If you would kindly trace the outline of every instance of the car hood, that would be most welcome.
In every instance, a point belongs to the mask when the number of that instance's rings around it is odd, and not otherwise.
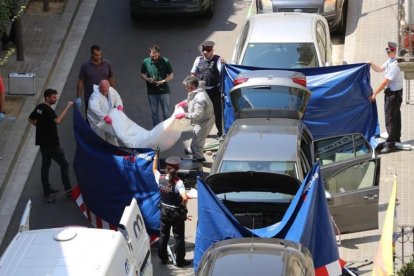
[[[234,192],[244,192],[248,191],[265,192],[279,192],[281,193],[295,195],[301,184],[299,180],[288,175],[272,173],[248,171],[249,172],[234,172],[220,173],[208,176],[205,181],[215,194]]]

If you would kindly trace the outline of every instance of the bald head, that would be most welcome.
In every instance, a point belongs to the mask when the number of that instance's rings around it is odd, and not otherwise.
[[[102,80],[99,85],[99,90],[102,95],[107,96],[108,96],[110,85],[109,81],[107,80]]]

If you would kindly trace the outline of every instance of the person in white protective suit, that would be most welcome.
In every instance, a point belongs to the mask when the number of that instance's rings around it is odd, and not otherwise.
[[[179,106],[184,107],[188,106],[188,113],[179,113],[175,115],[176,120],[185,118],[190,120],[193,127],[193,136],[190,148],[194,159],[201,162],[205,161],[203,150],[206,139],[212,128],[215,121],[213,105],[209,97],[203,88],[198,87],[199,83],[196,77],[191,74],[184,79],[183,83],[188,93],[187,99],[177,104]]]
[[[117,140],[114,135],[112,127],[112,118],[108,115],[113,108],[117,108],[119,111],[123,111],[123,103],[120,96],[116,90],[110,86],[109,80],[103,80],[97,85],[93,85],[93,92],[89,100],[89,104],[87,112],[87,117],[91,127],[99,136],[108,142],[113,144],[118,145]]]

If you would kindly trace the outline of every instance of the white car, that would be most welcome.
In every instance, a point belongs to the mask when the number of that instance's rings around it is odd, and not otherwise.
[[[330,36],[328,23],[324,17],[318,14],[294,13],[270,13],[254,15],[248,18],[240,35],[236,43],[232,59],[232,63],[241,65],[268,68],[295,68],[318,67],[328,66],[332,65],[332,45]]]

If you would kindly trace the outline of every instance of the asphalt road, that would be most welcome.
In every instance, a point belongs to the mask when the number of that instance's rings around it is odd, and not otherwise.
[[[115,75],[117,89],[124,101],[124,111],[133,120],[144,128],[151,129],[150,111],[147,100],[145,83],[139,77],[141,61],[148,56],[148,45],[159,44],[161,51],[161,55],[168,57],[172,65],[175,78],[170,84],[171,92],[171,104],[177,103],[186,97],[186,93],[181,82],[189,73],[195,57],[200,54],[198,46],[203,40],[212,40],[216,41],[215,52],[230,61],[236,37],[241,30],[249,9],[249,0],[235,0],[215,1],[215,14],[212,19],[192,18],[182,18],[148,19],[138,22],[134,22],[129,15],[128,1],[99,0],[67,80],[56,111],[60,113],[68,101],[74,99],[76,95],[76,84],[80,65],[90,57],[90,45],[97,44],[102,47],[104,57],[111,61]],[[28,199],[32,200],[31,218],[30,225],[32,229],[36,229],[76,225],[91,226],[83,216],[74,202],[65,198],[59,198],[55,204],[48,204],[43,202],[40,178],[41,159],[39,154],[31,171],[3,245],[7,244],[15,236],[22,211]],[[61,143],[66,152],[68,159],[72,162],[76,146],[73,132],[71,112],[59,127]],[[189,213],[194,219],[186,224],[186,239],[187,257],[192,259],[194,246],[196,220],[196,200],[191,200],[189,207]],[[193,275],[193,268],[179,269],[172,266],[162,266],[153,250],[154,275]],[[50,172],[51,182],[55,188],[62,189],[58,165],[53,163]],[[175,147],[166,154],[183,155],[183,149],[188,142],[189,133],[184,133],[183,138]],[[334,64],[340,63],[343,38],[334,37]],[[71,181],[76,185],[76,179],[72,169],[71,174]]]

